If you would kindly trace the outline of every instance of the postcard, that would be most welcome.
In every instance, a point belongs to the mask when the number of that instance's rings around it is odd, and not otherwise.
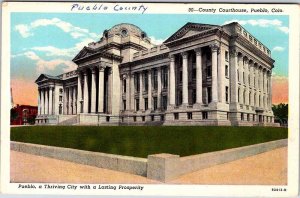
[[[299,6],[291,4],[229,4],[118,2],[3,2],[1,76],[1,193],[10,194],[132,195],[205,196],[270,196],[281,197],[296,196],[298,192],[299,156]]]

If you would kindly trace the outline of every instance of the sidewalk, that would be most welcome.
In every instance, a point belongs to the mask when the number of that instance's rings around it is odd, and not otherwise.
[[[161,183],[157,181],[148,179],[144,177],[126,173],[110,170],[84,165],[74,163],[60,160],[11,151],[11,182],[38,182],[73,183],[133,183],[150,184]],[[248,184],[283,185],[287,184],[287,146],[264,153],[246,158],[208,168],[184,175],[168,183],[177,184]]]

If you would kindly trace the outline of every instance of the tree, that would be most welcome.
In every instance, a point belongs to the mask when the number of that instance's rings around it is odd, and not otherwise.
[[[11,120],[14,120],[18,118],[18,113],[15,108],[12,108],[10,111],[11,117],[10,115]]]
[[[288,104],[285,104],[281,103],[277,105],[273,105],[272,108],[274,115],[275,119],[277,119],[282,123],[287,123],[288,117]]]

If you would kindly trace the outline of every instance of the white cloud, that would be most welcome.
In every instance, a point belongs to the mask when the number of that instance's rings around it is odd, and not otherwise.
[[[29,52],[21,53],[16,55],[12,55],[12,58],[23,56],[24,56],[32,60],[36,61],[36,69],[37,73],[42,73],[50,70],[54,70],[59,66],[63,66],[61,65],[67,66],[62,70],[65,72],[71,71],[76,69],[77,67],[77,65],[71,61],[67,60],[59,59],[54,59],[49,61],[45,60],[38,56],[35,52],[31,51],[27,51]]]
[[[280,46],[275,46],[272,50],[272,51],[276,51],[281,52],[285,50],[286,49]]]
[[[85,46],[89,43],[94,41],[93,39],[87,38],[75,44],[75,46],[70,48],[65,48],[61,49],[53,46],[46,46],[36,47],[32,47],[31,50],[43,52],[47,53],[44,55],[49,56],[57,56],[68,57],[72,58]]]
[[[289,32],[289,28],[285,26],[282,25],[282,21],[281,21],[277,19],[270,20],[264,19],[252,20],[254,19],[248,20],[244,20],[232,19],[234,20],[227,21],[223,24],[228,24],[233,22],[237,22],[242,25],[246,25],[248,24],[253,26],[266,27],[273,27],[286,34],[290,33]]]
[[[156,44],[154,45],[159,45],[163,43],[165,40],[166,39],[157,39],[153,36],[148,37],[151,39],[151,43]]]
[[[64,32],[69,33],[72,37],[76,39],[80,38],[84,38],[88,37],[96,39],[98,37],[97,34],[89,32],[89,30],[85,29],[75,26],[68,22],[66,22],[58,18],[54,18],[50,19],[39,19],[34,21],[29,24],[19,24],[15,26],[15,30],[19,32],[22,37],[26,38],[34,35],[33,30],[39,27],[54,26],[60,29]]]
[[[30,28],[26,25],[22,24],[17,25],[15,26],[15,30],[17,30],[23,38],[26,38],[33,35],[34,34],[30,32]]]

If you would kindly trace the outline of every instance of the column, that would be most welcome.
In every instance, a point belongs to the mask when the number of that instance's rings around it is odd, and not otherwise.
[[[261,69],[260,72],[260,98],[261,100],[260,101],[262,109],[264,106],[263,101],[264,103],[263,98],[264,98],[263,95],[264,97],[263,90],[263,69]]]
[[[78,73],[78,81],[77,85],[78,89],[77,94],[77,113],[82,113],[81,110],[82,93],[81,78],[82,78],[81,73]]]
[[[55,87],[50,87],[49,90],[49,114],[52,115],[53,113],[53,88]]]
[[[140,72],[139,77],[140,84],[139,91],[139,108],[142,112],[144,109],[144,105],[143,90],[143,72]]]
[[[202,98],[202,61],[201,48],[199,48],[195,50],[196,54],[196,102],[197,104],[201,104],[203,103]]]
[[[219,47],[217,44],[214,44],[210,46],[212,51],[212,102],[218,102],[218,74],[217,70],[218,68],[218,54],[217,54]]]
[[[88,106],[89,102],[88,93],[88,80],[87,71],[85,70],[83,74],[84,81],[83,98],[83,113],[88,113]]]
[[[238,82],[237,78],[238,58],[238,54],[236,50],[232,49],[233,50],[230,50],[230,85],[230,102],[234,105],[236,105],[238,102]]]
[[[66,115],[67,113],[67,89],[65,86],[63,89],[63,114]]]
[[[246,89],[245,94],[246,94],[245,97],[245,105],[250,105],[250,101],[248,100],[250,100],[249,95],[249,86],[250,82],[248,81],[249,77],[248,78],[249,73],[249,69],[248,66],[249,68],[248,62],[249,64],[248,60],[248,58],[245,62],[245,68],[244,66],[245,70],[244,68],[245,76],[245,84],[246,88],[245,91]]]
[[[44,115],[45,114],[45,110],[44,106],[45,102],[44,103],[45,99],[44,101],[45,96],[44,98],[45,93],[44,95],[44,89],[41,89],[41,113],[40,111],[41,115]]]
[[[223,60],[222,59],[222,52],[220,48],[218,51],[218,63],[217,61],[218,69],[218,101],[222,103],[224,102],[225,104],[225,101],[223,101],[225,97],[225,90],[224,92],[225,88],[224,84],[225,72],[225,64],[222,64]]]
[[[130,81],[129,74],[125,74],[123,77],[123,80],[126,79],[126,94],[125,92],[126,96],[126,110],[129,110],[130,108]]]
[[[157,70],[158,88],[157,89],[157,107],[160,111],[161,107],[161,86],[162,88],[161,83],[161,67],[158,67]]]
[[[135,105],[134,107],[135,101],[134,101],[135,99],[134,97],[135,95],[134,79],[134,73],[131,73],[130,78],[130,108],[133,112],[135,109]],[[152,87],[148,88],[151,89],[151,88]]]
[[[41,91],[39,87],[38,89],[38,115],[42,114],[41,113]]]
[[[48,112],[49,108],[49,103],[48,92],[48,88],[46,88],[45,93],[45,114],[48,115],[49,114],[49,110]]]
[[[259,107],[259,77],[260,79],[259,73],[259,69],[257,64],[256,66],[258,67],[255,67],[255,71],[256,81],[256,87],[255,85],[256,91],[256,102],[255,106],[258,107]]]
[[[182,105],[188,105],[188,53],[186,52],[182,52],[184,53],[181,53],[183,61],[182,70]]]
[[[99,86],[98,89],[98,113],[103,113],[104,111],[104,73],[105,67],[103,66],[99,66],[99,77],[98,81],[99,79],[98,86]]]
[[[272,80],[271,71],[268,76],[269,80],[269,93],[268,91],[269,101],[268,100],[269,103],[269,110],[272,110]]]
[[[169,92],[170,96],[169,99],[170,97],[169,104],[171,106],[175,106],[175,57],[176,56],[172,55],[170,57],[170,67],[169,72],[170,70],[169,85],[170,89]]]
[[[91,82],[91,113],[95,113],[97,112],[96,107],[96,73],[95,68],[92,68],[91,70],[92,74],[91,79],[92,77]]]
[[[68,96],[69,94],[68,99],[69,99],[68,102],[68,108],[69,106],[68,110],[68,114],[71,115],[72,113],[72,101],[73,103],[72,98],[72,94],[73,96],[72,91],[73,90],[72,87],[69,87],[69,89]]]
[[[151,75],[151,69],[149,69],[148,72],[148,108],[151,112],[152,108],[152,84],[151,80],[152,82]]]
[[[76,114],[77,114],[77,105],[76,107],[77,102],[76,95],[77,95],[76,91],[77,92],[75,85],[73,88],[73,112],[71,113]]]

